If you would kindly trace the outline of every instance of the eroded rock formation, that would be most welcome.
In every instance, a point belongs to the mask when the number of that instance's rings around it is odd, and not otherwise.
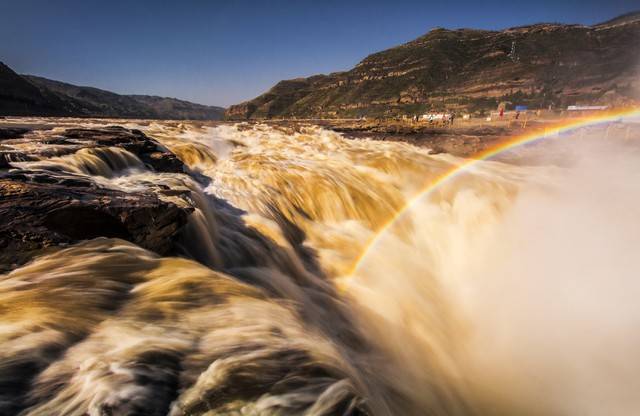
[[[118,189],[105,182],[96,181],[91,175],[116,176],[119,170],[134,168],[173,173],[183,172],[184,166],[176,157],[142,132],[118,127],[97,129],[69,129],[58,134],[28,135],[24,129],[4,130],[1,135],[0,166],[0,216],[3,220],[0,225],[0,270],[8,270],[24,263],[44,249],[61,246],[96,237],[115,237],[127,240],[160,254],[167,254],[172,251],[175,238],[187,221],[190,209],[162,199],[162,187],[155,191]],[[85,170],[88,175],[76,174],[74,169]],[[64,170],[65,163],[69,164],[73,169]]]

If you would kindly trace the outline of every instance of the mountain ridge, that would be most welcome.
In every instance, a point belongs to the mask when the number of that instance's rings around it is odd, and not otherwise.
[[[498,30],[434,28],[425,34],[404,44],[371,54],[347,71],[281,81],[259,97],[228,107],[226,114],[227,119],[293,118],[319,118],[410,115],[432,110],[447,110],[481,114],[495,108],[501,103],[527,105],[533,108],[562,107],[566,105],[599,103],[621,105],[636,102],[640,94],[639,76],[640,70],[640,13],[632,13],[592,26],[575,24],[541,23]]]
[[[0,61],[0,115],[29,116],[55,116],[131,118],[219,120],[223,115],[225,108],[198,104],[174,98],[146,95],[124,95],[93,87],[76,85],[32,75],[20,75]]]

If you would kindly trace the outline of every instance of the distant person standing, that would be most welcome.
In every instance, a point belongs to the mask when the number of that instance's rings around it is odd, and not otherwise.
[[[451,113],[450,118],[450,125],[453,126],[455,117],[456,117],[455,113]]]
[[[520,112],[518,111],[516,111],[515,116],[515,120],[518,120],[520,115]]]
[[[504,115],[504,109],[505,108],[501,107],[499,112],[499,116],[501,120],[502,119]]]

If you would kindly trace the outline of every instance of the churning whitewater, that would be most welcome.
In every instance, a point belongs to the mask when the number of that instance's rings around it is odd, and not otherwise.
[[[57,120],[55,128],[33,130],[32,135],[55,135],[62,127],[120,125],[141,130],[161,143],[189,167],[188,173],[155,173],[135,155],[119,147],[84,149],[73,154],[12,163],[32,171],[54,171],[91,180],[103,187],[125,191],[146,190],[191,211],[176,257],[162,257],[122,239],[95,238],[42,256],[0,278],[0,414],[30,415],[343,415],[629,415],[640,407],[640,339],[637,335],[640,257],[640,224],[636,208],[640,198],[640,139],[636,120],[580,129],[477,163],[424,195],[380,236],[379,232],[421,189],[465,160],[402,143],[349,139],[315,126],[295,127],[260,124],[210,125],[200,123]]]

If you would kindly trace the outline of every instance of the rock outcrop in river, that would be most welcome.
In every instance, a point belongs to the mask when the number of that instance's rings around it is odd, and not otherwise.
[[[191,210],[161,198],[162,189],[152,192],[145,190],[136,191],[116,189],[85,175],[76,175],[60,168],[66,164],[84,173],[109,178],[126,169],[143,167],[158,172],[183,172],[184,166],[176,157],[139,131],[115,127],[96,129],[67,129],[59,134],[43,135],[30,134],[24,129],[6,129],[0,132],[0,216],[4,219],[0,225],[0,270],[12,269],[39,254],[46,248],[62,246],[83,240],[99,237],[112,237],[124,239],[160,254],[172,253],[177,234],[186,223]]]

